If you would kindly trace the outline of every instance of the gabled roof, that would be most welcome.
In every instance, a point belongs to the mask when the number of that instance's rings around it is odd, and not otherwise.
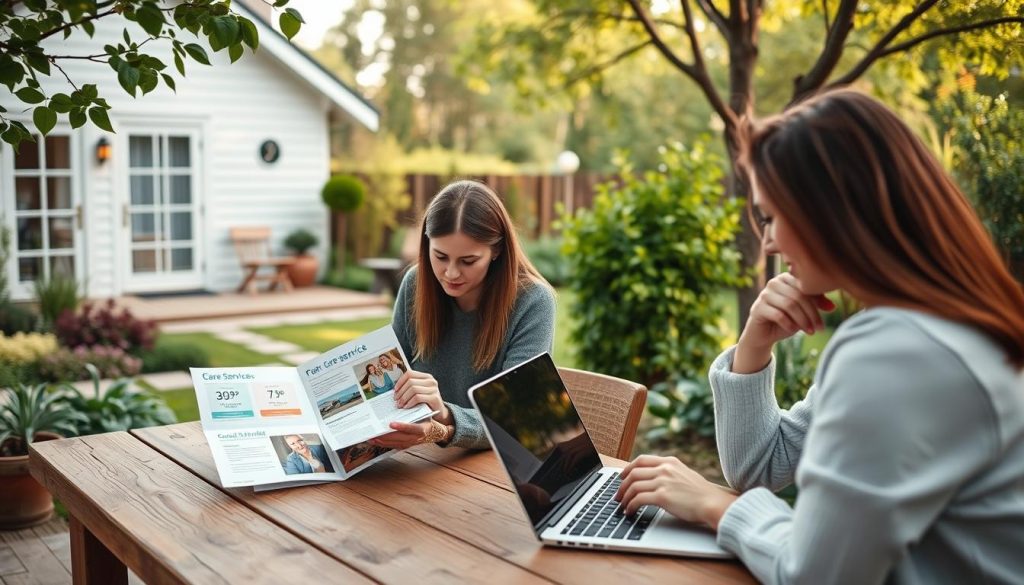
[[[290,42],[258,14],[239,2],[234,2],[231,8],[254,22],[259,34],[259,50],[266,51],[305,80],[313,87],[370,130],[376,132],[379,128],[379,111],[367,100],[343,82],[300,48]]]

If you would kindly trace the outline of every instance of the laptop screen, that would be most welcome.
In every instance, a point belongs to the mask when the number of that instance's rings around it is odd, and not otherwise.
[[[500,459],[507,470],[535,529],[545,516],[563,502],[590,473],[602,467],[602,462],[548,354],[542,354],[475,388],[472,394]]]

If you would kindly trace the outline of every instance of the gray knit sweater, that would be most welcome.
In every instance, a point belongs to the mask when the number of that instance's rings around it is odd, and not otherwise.
[[[414,267],[405,275],[396,299],[392,325],[413,369],[432,374],[438,382],[441,395],[454,416],[455,432],[448,445],[469,448],[487,448],[489,445],[480,420],[469,400],[467,390],[479,382],[491,377],[540,353],[552,351],[555,319],[555,300],[552,291],[545,286],[532,285],[520,291],[513,308],[505,338],[491,367],[481,371],[474,371],[472,364],[477,317],[477,311],[465,312],[459,309],[453,298],[447,298],[452,307],[453,322],[433,354],[425,359],[414,359],[416,333],[411,316],[416,283]]]
[[[854,317],[841,326],[826,348],[807,398],[787,411],[778,408],[773,392],[774,360],[761,372],[745,375],[730,372],[734,348],[724,352],[712,365],[710,377],[714,394],[717,438],[725,477],[742,495],[729,507],[719,526],[718,544],[738,555],[759,580],[768,583],[1024,583],[1024,375],[1007,363],[1001,349],[975,329],[914,311],[877,307]],[[795,481],[800,493],[794,508],[771,493]]]

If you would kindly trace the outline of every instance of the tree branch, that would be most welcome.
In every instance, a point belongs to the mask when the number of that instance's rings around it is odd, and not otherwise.
[[[115,13],[114,9],[91,16],[83,18],[78,21],[68,23],[62,26],[45,33],[40,36],[40,41],[54,35],[62,32],[65,30],[77,27],[86,22],[96,20]]]
[[[621,22],[632,22],[641,23],[641,18],[620,13],[616,13],[600,11],[576,10],[568,10],[557,13],[553,18],[571,17],[587,17],[606,18]],[[655,23],[683,30],[684,25],[678,22],[667,19],[651,19]]]
[[[825,41],[825,45],[817,60],[808,72],[794,80],[794,89],[791,103],[816,90],[824,84],[838,63],[845,47],[846,40],[853,27],[853,21],[857,6],[859,0],[841,0],[836,14]]]
[[[697,4],[705,15],[716,27],[723,36],[728,40],[730,39],[730,31],[725,17],[717,7],[713,4],[712,0],[697,0]]]
[[[876,43],[874,47],[846,74],[828,85],[832,87],[848,84],[860,77],[882,54],[892,40],[905,30],[926,11],[936,4],[940,0],[924,0],[905,16]]]
[[[708,73],[700,45],[694,26],[694,18],[689,0],[680,0],[684,15],[686,32],[690,41],[694,62],[694,79],[701,88],[711,104],[727,126],[733,126],[736,121],[735,115],[732,110],[728,108],[721,98]]]
[[[613,66],[643,49],[653,44],[651,40],[647,40],[627,49],[609,60],[591,67],[585,71],[567,80],[563,87],[569,87],[586,78],[601,72]]]
[[[940,36],[953,35],[974,30],[996,26],[1002,24],[1014,24],[1012,23],[1024,24],[1024,17],[1003,17],[994,19],[931,31],[913,39],[892,46],[888,48],[881,53],[880,57],[884,57],[894,53],[905,51],[923,42]]]
[[[825,33],[827,38],[831,33],[831,26],[828,11],[828,0],[822,0],[822,9],[825,27]]]

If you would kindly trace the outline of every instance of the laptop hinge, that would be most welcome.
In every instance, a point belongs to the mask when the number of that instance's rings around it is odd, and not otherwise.
[[[586,493],[597,481],[601,476],[598,469],[591,473],[589,478],[577,486],[569,496],[563,499],[562,503],[560,504],[541,519],[534,527],[537,534],[541,534],[545,528],[557,525],[568,511],[569,511],[582,495]]]

